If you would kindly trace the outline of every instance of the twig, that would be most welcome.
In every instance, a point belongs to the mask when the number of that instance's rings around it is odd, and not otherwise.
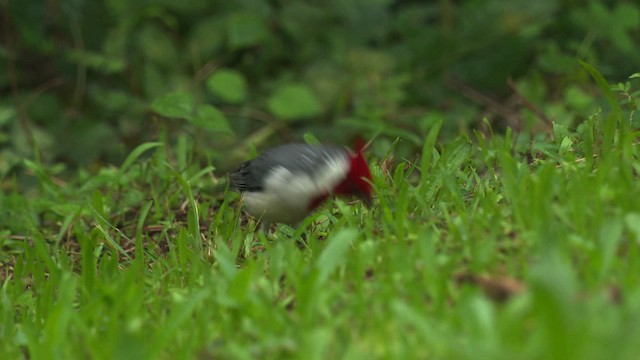
[[[455,78],[450,78],[446,80],[446,84],[451,88],[469,99],[486,107],[491,111],[503,117],[516,131],[520,131],[522,127],[522,119],[519,113],[510,108],[503,105],[496,100],[482,93],[465,83]]]
[[[211,74],[221,66],[221,62],[218,60],[211,60],[206,63],[199,69],[196,72],[194,79],[194,88],[200,83],[206,79]]]
[[[32,103],[43,93],[47,91],[56,87],[62,86],[65,82],[63,78],[56,78],[48,81],[40,85],[34,89],[24,102],[24,107],[29,108]]]
[[[512,78],[508,78],[507,83],[509,87],[513,92],[518,99],[521,105],[522,105],[534,113],[542,122],[545,126],[549,133],[553,128],[553,124],[551,119],[541,110],[534,104],[530,101],[520,92]]]

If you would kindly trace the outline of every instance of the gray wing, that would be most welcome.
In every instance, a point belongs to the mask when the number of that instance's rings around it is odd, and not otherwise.
[[[241,165],[231,176],[232,187],[240,191],[259,191],[263,190],[264,182],[266,175],[270,173],[273,168],[281,166],[287,169],[293,173],[298,173],[313,174],[320,166],[337,157],[341,157],[348,156],[348,152],[345,148],[323,145],[293,144],[288,144],[273,148],[265,152],[260,156]]]
[[[252,160],[244,163],[236,170],[230,175],[231,187],[241,192],[250,191],[250,192],[263,190],[263,179],[259,178],[254,175],[255,171],[252,171]]]

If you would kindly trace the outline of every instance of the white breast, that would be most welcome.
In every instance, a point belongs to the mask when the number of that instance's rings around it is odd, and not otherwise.
[[[304,219],[308,215],[310,202],[324,194],[331,194],[332,190],[347,176],[349,165],[348,157],[338,157],[324,163],[314,174],[294,173],[283,167],[275,167],[266,178],[264,184],[264,190],[260,192],[244,192],[244,200],[247,210],[256,217],[269,222],[279,222],[294,225]]]

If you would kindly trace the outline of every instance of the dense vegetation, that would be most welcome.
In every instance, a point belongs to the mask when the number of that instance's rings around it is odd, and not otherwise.
[[[198,0],[0,1],[0,349],[0,358],[370,358],[479,358],[636,359],[640,351],[640,151],[638,145],[640,98],[640,6],[636,1],[574,0],[449,0],[431,1],[351,0],[316,2],[265,0],[216,1]],[[328,203],[296,230],[282,225],[266,235],[255,231],[256,221],[243,215],[238,195],[227,190],[226,171],[271,144],[295,141],[350,143],[357,135],[371,141],[368,153],[375,177],[376,201],[372,208],[339,200]]]

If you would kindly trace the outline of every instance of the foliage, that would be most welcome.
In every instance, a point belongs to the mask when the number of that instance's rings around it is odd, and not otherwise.
[[[0,339],[0,358],[360,358],[635,359],[640,351],[640,284],[639,121],[640,99],[639,50],[633,43],[640,30],[640,7],[636,2],[599,0],[479,1],[340,0],[322,3],[273,0],[207,1],[123,0],[66,0],[50,2],[0,2],[0,33],[0,147]],[[339,200],[326,204],[297,230],[282,225],[266,235],[255,231],[257,223],[242,213],[238,195],[226,189],[225,171],[269,144],[296,140],[347,143],[356,135],[373,140],[369,148],[377,197],[372,208]]]
[[[640,292],[640,203],[638,130],[627,115],[637,110],[638,94],[625,84],[614,88],[632,96],[634,101],[613,102],[573,128],[559,124],[532,143],[509,128],[504,135],[475,131],[473,142],[465,134],[439,146],[436,140],[444,123],[438,121],[426,136],[417,162],[372,161],[377,203],[370,209],[338,200],[320,209],[295,233],[283,225],[268,236],[255,232],[255,220],[240,216],[237,194],[221,189],[225,182],[213,175],[213,166],[202,169],[194,162],[196,147],[190,135],[177,134],[177,147],[161,142],[139,144],[118,167],[103,167],[94,175],[81,170],[69,183],[56,178],[57,168],[30,161],[24,163],[40,190],[37,199],[19,192],[18,184],[0,198],[1,285],[0,290],[1,358],[285,358],[489,358],[636,359],[639,350]],[[596,69],[584,63],[607,99],[615,99],[611,88]],[[304,229],[307,242],[296,241]]]
[[[7,26],[2,29],[5,42],[0,53],[0,88],[5,100],[0,103],[0,129],[4,162],[0,171],[6,177],[26,157],[67,164],[71,167],[118,163],[135,145],[165,137],[172,143],[178,134],[190,134],[202,152],[228,152],[230,146],[246,156],[245,139],[258,145],[298,140],[309,130],[324,141],[348,143],[354,135],[377,139],[371,151],[382,157],[398,137],[405,140],[394,148],[399,157],[411,156],[421,147],[421,138],[437,120],[443,120],[442,137],[479,128],[485,115],[497,130],[508,127],[537,132],[544,126],[544,117],[530,112],[532,106],[555,121],[571,124],[584,120],[596,107],[587,103],[592,90],[576,59],[584,60],[599,68],[608,79],[618,82],[637,70],[632,66],[640,62],[640,51],[632,40],[640,31],[640,7],[634,2],[542,0],[533,4],[524,0],[507,2],[499,0],[422,2],[381,0],[342,0],[319,4],[297,1],[250,0],[213,2],[201,0],[169,1],[67,0],[57,2],[3,3]],[[176,116],[188,123],[172,121],[173,112],[157,108],[171,93],[189,97],[185,114]],[[238,160],[215,154],[212,159],[225,169]],[[518,88],[507,86],[510,77]]]

